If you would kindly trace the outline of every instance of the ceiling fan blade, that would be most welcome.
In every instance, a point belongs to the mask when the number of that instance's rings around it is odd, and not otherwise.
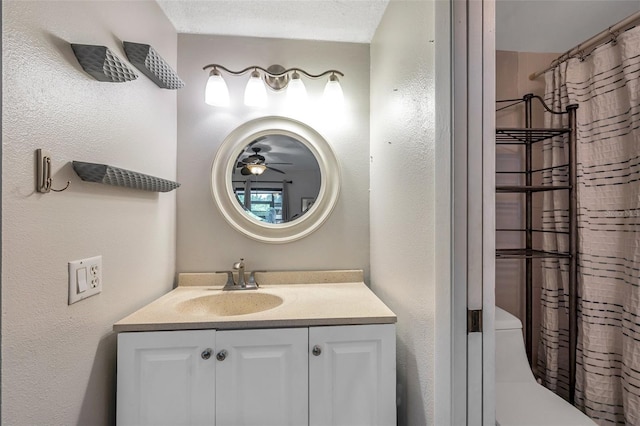
[[[293,165],[293,163],[281,162],[268,162],[264,164],[267,165]]]
[[[263,156],[254,154],[247,157],[241,160],[244,164],[256,164],[261,163],[265,161],[265,159]]]
[[[273,167],[265,166],[267,169],[283,174],[287,174],[284,171],[274,168]]]

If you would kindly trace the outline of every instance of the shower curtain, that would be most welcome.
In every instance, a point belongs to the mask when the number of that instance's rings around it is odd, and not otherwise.
[[[288,184],[288,180],[283,180],[282,183],[282,214],[281,214],[283,222],[288,222],[290,219],[289,193]]]
[[[568,60],[546,74],[546,102],[556,110],[564,110],[567,104],[578,103],[577,117],[578,241],[578,339],[576,375],[576,405],[600,424],[619,424],[640,425],[640,27],[635,27],[621,34],[614,40],[600,46],[587,56]],[[568,268],[566,263],[546,259],[543,264],[541,335],[538,372],[547,387],[566,395],[568,384],[567,348]],[[545,193],[543,204],[543,223],[546,229],[568,230],[566,194],[554,191]],[[557,137],[543,146],[544,167],[566,164],[565,149],[567,141]],[[544,237],[544,248],[566,250],[569,244],[565,234],[549,234]],[[566,168],[543,173],[544,184],[562,184],[567,182]],[[548,116],[546,125],[550,127],[559,127],[565,116]]]

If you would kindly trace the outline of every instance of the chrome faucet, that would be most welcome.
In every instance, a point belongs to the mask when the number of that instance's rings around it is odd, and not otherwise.
[[[245,267],[243,258],[241,258],[240,261],[233,264],[233,269],[238,271],[238,279],[237,286],[243,289],[247,287],[246,286],[244,271]]]
[[[244,260],[242,257],[239,262],[235,262],[233,265],[233,270],[238,272],[238,280],[237,284],[234,280],[232,271],[220,271],[220,273],[227,273],[227,281],[222,290],[242,290],[257,289],[258,285],[255,280],[255,272],[252,272],[248,283],[245,279],[245,267]]]

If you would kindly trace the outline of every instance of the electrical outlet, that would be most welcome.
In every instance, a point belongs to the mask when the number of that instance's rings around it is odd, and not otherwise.
[[[102,291],[102,256],[96,256],[94,257],[68,262],[69,278],[69,294],[68,303],[69,305],[99,293]]]

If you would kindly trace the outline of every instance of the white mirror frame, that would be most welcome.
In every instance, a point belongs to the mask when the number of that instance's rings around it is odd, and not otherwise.
[[[329,217],[338,200],[341,180],[339,163],[328,142],[316,131],[304,123],[284,117],[271,116],[255,119],[243,124],[231,132],[224,140],[214,158],[211,174],[212,178],[211,185],[213,198],[222,215],[233,228],[255,240],[268,243],[286,243],[298,240],[307,236],[318,229]],[[233,190],[232,175],[238,157],[245,149],[248,144],[263,136],[272,134],[284,135],[296,139],[305,145],[315,157],[320,168],[321,184],[316,200],[309,210],[298,218],[289,222],[278,224],[265,223],[249,216],[238,201]]]

